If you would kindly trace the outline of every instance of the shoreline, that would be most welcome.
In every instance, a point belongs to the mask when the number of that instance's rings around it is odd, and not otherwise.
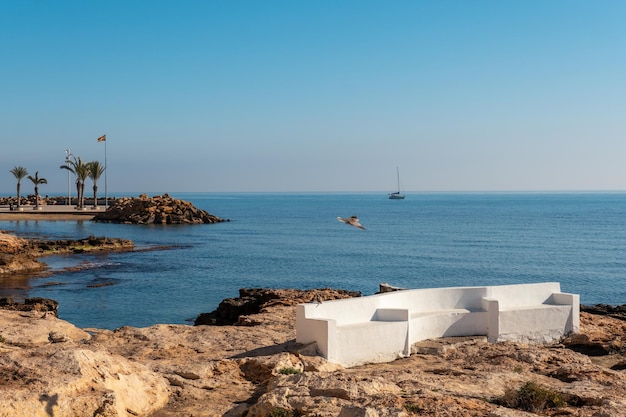
[[[49,221],[68,220],[78,220],[80,221],[87,220],[91,221],[95,217],[95,213],[41,213],[42,212],[34,213],[17,212],[13,213],[0,212],[0,221],[18,221],[23,220],[27,221],[32,220],[45,220]]]
[[[133,241],[126,239],[90,236],[82,239],[62,239],[58,240],[37,238],[21,238],[11,232],[0,231],[0,250],[2,257],[0,264],[0,282],[5,276],[18,274],[28,277],[34,274],[38,274],[48,269],[47,264],[38,259],[50,255],[79,254],[93,252],[109,252],[130,251],[135,249]]]
[[[99,213],[104,212],[104,207],[96,209],[89,207],[83,210],[77,210],[75,206],[67,206],[45,205],[40,206],[39,210],[35,210],[30,204],[26,206],[22,206],[20,211],[16,210],[12,210],[7,206],[0,206],[0,221],[23,220],[49,220],[53,221],[60,220],[91,220]]]
[[[626,380],[624,362],[623,321],[582,312],[581,332],[554,344],[490,343],[481,338],[444,338],[416,343],[412,347],[411,355],[391,361],[346,368],[328,361],[318,353],[315,344],[296,343],[296,305],[320,298],[324,301],[334,299],[338,290],[249,289],[241,292],[239,300],[257,294],[258,309],[237,317],[236,324],[216,325],[159,324],[146,327],[125,326],[114,330],[78,327],[54,315],[55,303],[44,299],[29,299],[29,306],[41,306],[41,310],[0,310],[0,354],[5,375],[0,415],[31,416],[33,410],[44,410],[52,402],[55,413],[63,416],[105,415],[179,416],[184,415],[228,416],[369,415],[427,415],[433,417],[456,415],[504,416],[521,415],[576,415],[581,417],[622,415],[626,402]]]

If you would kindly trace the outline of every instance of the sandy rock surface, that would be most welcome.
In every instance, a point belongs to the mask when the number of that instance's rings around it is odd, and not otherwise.
[[[581,313],[581,333],[559,343],[545,346],[508,343],[490,344],[482,338],[457,338],[423,342],[415,346],[411,357],[388,363],[362,366],[348,369],[327,362],[315,354],[315,347],[295,345],[295,303],[313,300],[318,295],[327,300],[338,295],[331,290],[307,291],[285,290],[281,299],[274,298],[261,308],[260,313],[240,318],[237,325],[218,326],[158,325],[145,328],[124,327],[116,330],[80,329],[54,317],[10,311],[0,313],[0,416],[130,416],[167,417],[232,416],[490,416],[513,417],[538,415],[592,417],[626,416],[626,379],[624,362],[626,323],[613,317]],[[538,402],[512,408],[511,392],[517,392],[530,382],[561,401],[557,409]]]
[[[169,385],[166,379],[141,364],[113,354],[90,343],[90,334],[56,317],[51,313],[12,311],[0,310],[0,416],[6,417],[63,416],[92,416],[96,417],[145,415],[165,405],[170,397]]]
[[[16,236],[6,232],[0,231],[0,253],[5,254],[14,254],[19,253],[25,249],[29,245],[28,240],[16,237]]]
[[[19,271],[27,270],[34,271],[42,269],[43,265],[31,256],[24,253],[29,246],[29,241],[25,239],[19,238],[9,233],[0,231],[0,274],[7,274]]]

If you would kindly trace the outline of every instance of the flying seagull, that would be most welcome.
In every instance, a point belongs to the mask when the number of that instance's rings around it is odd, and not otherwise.
[[[336,217],[339,221],[358,228],[364,230],[365,230],[365,226],[364,228],[359,222],[359,220],[357,216],[352,216],[348,218]]]

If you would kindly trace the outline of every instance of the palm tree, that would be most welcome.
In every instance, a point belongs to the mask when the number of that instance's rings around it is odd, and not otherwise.
[[[97,161],[92,161],[87,164],[89,168],[89,176],[93,182],[94,208],[98,207],[97,206],[97,189],[98,191],[97,182],[98,180],[105,171],[105,167],[100,162],[96,160]]]
[[[20,203],[21,197],[20,198],[21,184],[21,180],[28,175],[27,169],[21,166],[15,166],[10,172],[16,177],[17,181],[17,206],[18,210],[20,207]]]
[[[84,207],[84,193],[85,181],[89,174],[89,169],[88,165],[82,161],[80,157],[73,157],[72,159],[68,159],[66,165],[61,165],[59,169],[65,169],[75,174],[76,178],[76,183],[78,198],[78,208]]]
[[[60,166],[60,169],[65,169],[76,175],[75,167],[77,163],[77,159],[72,155],[72,159],[68,158],[66,160],[66,164]],[[78,202],[80,202],[80,185],[77,177],[76,182],[77,192]]]
[[[76,175],[78,180],[80,184],[80,192],[79,207],[84,209],[84,192],[86,180],[89,176],[90,172],[88,164],[82,162],[79,157],[79,163],[76,168]]]
[[[47,180],[44,178],[39,178],[38,175],[38,171],[37,171],[34,177],[29,175],[28,179],[32,181],[34,185],[35,197],[36,199],[35,208],[39,208],[39,187],[38,189],[39,184],[47,184]]]

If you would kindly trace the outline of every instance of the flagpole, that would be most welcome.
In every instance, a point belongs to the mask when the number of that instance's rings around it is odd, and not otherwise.
[[[108,207],[108,195],[107,174],[107,170],[108,172],[107,163],[107,147],[106,134],[101,136],[96,140],[99,142],[104,142],[105,144],[105,159],[104,164],[105,184],[105,211]],[[97,201],[93,203],[97,204]]]
[[[105,211],[108,207],[107,186],[107,170],[108,172],[107,163],[107,142],[105,139],[105,173],[104,171],[105,177]]]

